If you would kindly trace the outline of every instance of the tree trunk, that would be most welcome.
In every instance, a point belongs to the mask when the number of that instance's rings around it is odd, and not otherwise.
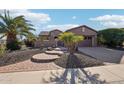
[[[70,54],[73,55],[75,51],[75,46],[70,46],[69,49]]]
[[[15,35],[8,35],[7,38],[7,44],[9,44],[17,39]]]
[[[7,40],[6,45],[7,49],[13,50],[17,50],[19,47],[16,36],[16,34],[11,34],[13,33],[7,35]]]

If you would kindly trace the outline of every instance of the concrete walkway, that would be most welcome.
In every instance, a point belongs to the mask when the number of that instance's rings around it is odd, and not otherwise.
[[[96,67],[91,67],[83,69],[66,69],[52,70],[36,71],[26,72],[22,72],[6,73],[0,73],[0,83],[5,84],[3,83],[10,84],[33,84],[50,83],[57,83],[61,84],[65,83],[70,84],[82,83],[86,84],[107,83],[124,83],[124,64],[120,64],[118,65],[112,65]]]

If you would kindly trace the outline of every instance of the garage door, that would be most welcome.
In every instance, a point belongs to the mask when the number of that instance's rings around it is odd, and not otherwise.
[[[79,43],[79,47],[92,47],[92,37],[85,37],[85,40]]]

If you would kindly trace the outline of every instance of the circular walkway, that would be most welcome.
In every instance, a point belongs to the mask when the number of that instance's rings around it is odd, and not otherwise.
[[[33,56],[32,55],[32,59],[31,57],[32,61],[39,62],[43,62],[41,61],[46,62],[47,62],[55,60],[59,58],[61,58],[57,55],[52,55],[44,53],[39,53],[41,54],[37,54]]]

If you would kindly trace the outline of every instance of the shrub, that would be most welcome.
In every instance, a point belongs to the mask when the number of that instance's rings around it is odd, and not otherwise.
[[[0,47],[0,57],[3,56],[6,51],[6,48],[4,44],[1,44]]]
[[[109,46],[109,47],[113,47],[122,46],[124,41],[124,30],[122,29],[114,28],[110,28],[112,29],[107,29],[99,31],[98,34],[98,40],[99,44],[103,44]]]
[[[24,42],[27,47],[34,47],[34,41],[25,40]]]
[[[7,44],[7,49],[14,50],[19,50],[21,47],[21,43],[17,40],[16,40],[12,42]]]

